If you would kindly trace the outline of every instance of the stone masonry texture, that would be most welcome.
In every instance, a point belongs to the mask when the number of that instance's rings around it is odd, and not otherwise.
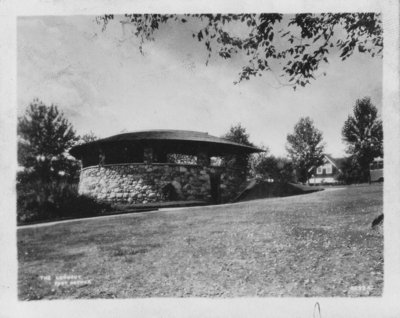
[[[239,192],[243,183],[243,179],[240,172],[232,169],[228,171],[222,167],[216,167],[193,165],[169,164],[141,164],[114,164],[110,165],[86,167],[81,170],[79,188],[79,193],[92,197],[100,201],[105,201],[113,203],[134,204],[142,203],[143,204],[157,202],[170,201],[165,189],[172,186],[176,195],[175,200],[191,201],[192,200],[211,201],[211,189],[210,176],[217,175],[220,179],[220,184],[219,189],[222,202],[227,202],[235,197]]]

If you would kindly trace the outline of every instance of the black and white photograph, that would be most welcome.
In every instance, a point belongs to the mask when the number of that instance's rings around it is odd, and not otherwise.
[[[392,151],[399,148],[390,122],[398,123],[399,111],[386,115],[395,107],[388,97],[385,70],[387,28],[382,10],[282,10],[278,7],[250,12],[236,7],[234,11],[156,10],[97,11],[93,13],[22,14],[15,17],[15,135],[14,204],[15,240],[16,298],[19,304],[50,304],[56,301],[133,300],[140,299],[182,301],[193,299],[209,300],[278,299],[312,299],[305,317],[320,317],[324,299],[379,302],[387,294],[388,268],[393,266],[393,255],[387,266],[388,250],[398,249],[398,231],[387,230],[388,222],[384,215],[400,211],[389,199],[396,191],[392,165],[398,167]]]

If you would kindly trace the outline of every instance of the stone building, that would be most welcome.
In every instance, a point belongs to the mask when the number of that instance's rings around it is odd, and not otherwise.
[[[143,204],[155,202],[187,200],[185,201],[202,201],[218,203],[227,202],[238,194],[245,181],[245,174],[242,167],[212,164],[224,157],[232,158],[236,155],[250,154],[263,151],[256,148],[236,143],[226,139],[212,136],[206,133],[180,130],[154,130],[120,134],[73,147],[69,152],[75,157],[81,160],[82,166],[80,174],[79,193],[93,197],[99,200],[116,203]]]

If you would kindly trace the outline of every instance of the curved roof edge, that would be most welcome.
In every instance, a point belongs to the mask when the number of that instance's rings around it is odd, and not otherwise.
[[[232,149],[241,150],[246,153],[263,152],[264,150],[251,146],[245,145],[231,141],[227,139],[210,135],[205,132],[201,132],[185,130],[150,130],[148,131],[141,131],[119,134],[83,144],[75,146],[70,149],[70,153],[75,156],[83,153],[85,150],[98,145],[122,142],[159,141],[161,140],[166,141],[183,141],[183,142],[196,144],[198,143],[214,145],[214,146],[218,144]]]

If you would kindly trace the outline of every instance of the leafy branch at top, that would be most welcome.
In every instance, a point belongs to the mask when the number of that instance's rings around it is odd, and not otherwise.
[[[269,14],[187,14],[183,15],[167,14],[126,14],[118,19],[123,23],[133,25],[134,35],[140,39],[139,50],[143,55],[143,44],[147,41],[155,41],[156,33],[164,24],[171,23],[184,24],[190,22],[197,24],[197,30],[192,32],[193,38],[204,44],[207,52],[206,65],[214,52],[223,59],[229,59],[240,53],[247,55],[247,63],[242,66],[237,83],[255,76],[260,76],[267,71],[271,71],[271,64],[278,64],[280,68],[280,77],[285,79],[284,85],[289,85],[294,88],[310,84],[310,80],[315,80],[317,71],[323,63],[328,63],[328,57],[330,53],[337,51],[343,61],[352,55],[355,50],[375,56],[382,56],[383,42],[383,32],[380,14],[374,13],[334,13],[312,14],[308,13],[292,15],[288,20],[281,14],[273,13]],[[105,30],[110,20],[117,19],[114,15],[97,16],[97,21]]]

